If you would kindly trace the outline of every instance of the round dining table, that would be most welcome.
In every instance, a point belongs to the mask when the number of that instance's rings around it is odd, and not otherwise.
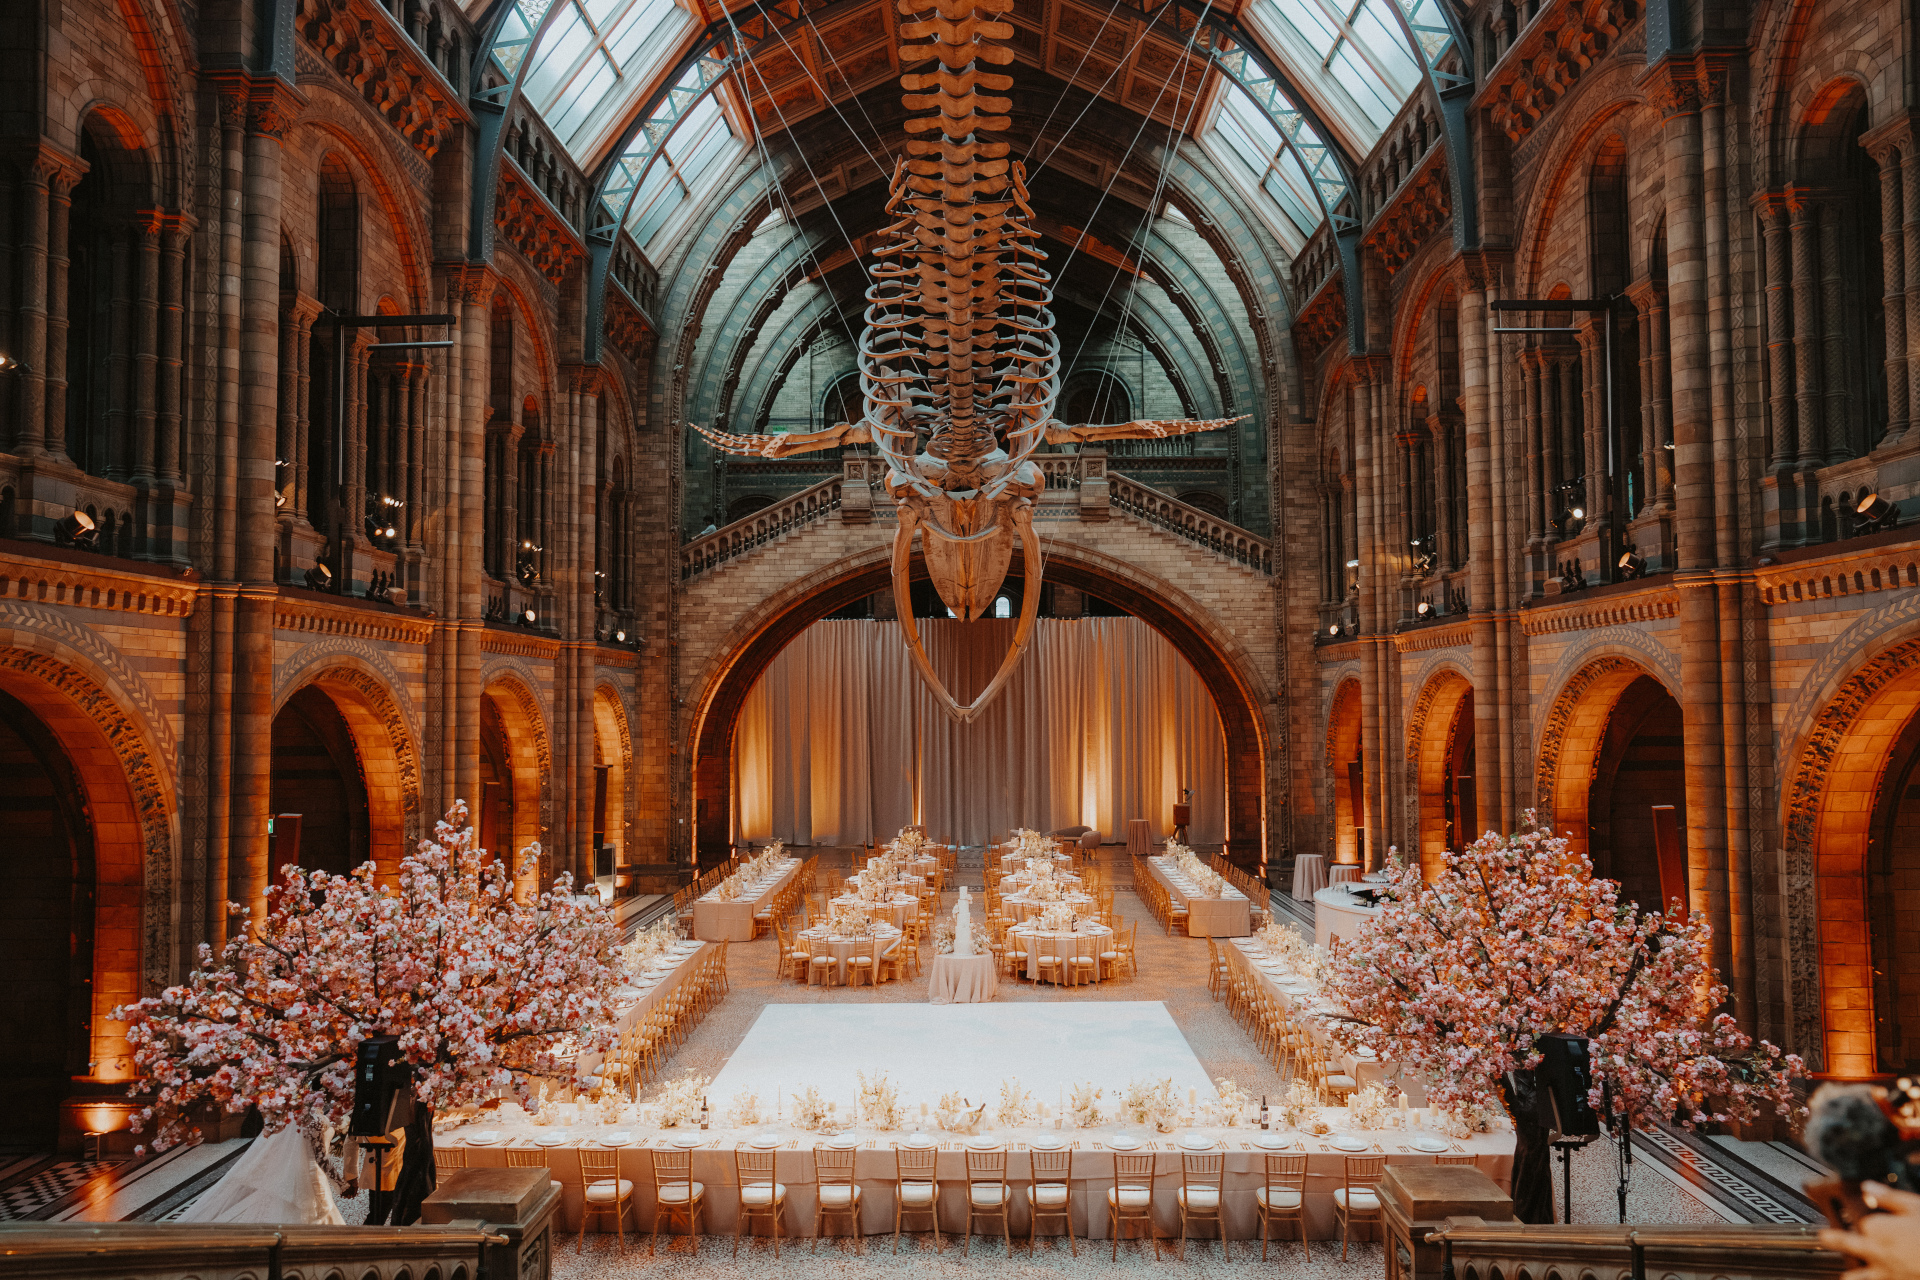
[[[847,978],[848,962],[853,954],[855,938],[830,933],[824,925],[798,932],[796,938],[809,946],[822,936],[826,937],[830,952],[835,961],[835,980],[844,984]],[[890,925],[874,923],[871,930],[874,952],[877,983],[879,960],[893,950],[901,940],[902,931]]]
[[[1011,874],[1026,869],[1026,864],[1030,861],[1038,861],[1039,859],[1016,853],[1008,853],[1001,856],[1001,874]],[[1052,857],[1056,870],[1071,868],[1074,862],[1073,856],[1059,852]]]
[[[831,902],[832,907],[865,911],[872,920],[886,923],[897,929],[903,929],[906,924],[918,911],[919,899],[911,894],[896,893],[887,902],[873,902],[854,896],[835,897]]]
[[[1001,877],[1000,888],[1003,893],[1014,893],[1023,891],[1031,886],[1034,880],[1034,874],[1025,870]],[[1079,889],[1083,884],[1081,876],[1056,871],[1053,877],[1055,882],[1069,889]]]
[[[1082,923],[1076,930],[1047,930],[1034,923],[1015,925],[1008,929],[1009,940],[1017,939],[1021,944],[1019,948],[1027,953],[1027,978],[1037,980],[1039,976],[1039,960],[1043,943],[1053,943],[1059,947],[1059,955],[1073,955],[1081,939],[1089,940],[1091,953],[1097,960],[1102,953],[1112,950],[1113,929],[1091,921]],[[1099,966],[1094,965],[1094,981],[1099,982]]]

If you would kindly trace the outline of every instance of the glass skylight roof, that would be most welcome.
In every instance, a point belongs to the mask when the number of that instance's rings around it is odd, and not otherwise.
[[[673,0],[553,0],[564,8],[554,16],[524,80],[527,99],[574,157],[583,158],[600,148],[626,113],[698,24],[691,14]],[[521,0],[523,9],[542,0]]]

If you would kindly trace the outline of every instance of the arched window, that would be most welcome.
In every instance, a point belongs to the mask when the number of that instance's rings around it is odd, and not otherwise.
[[[822,429],[833,427],[843,422],[858,422],[864,413],[864,401],[860,387],[858,371],[844,375],[833,382],[823,396],[818,427]]]
[[[1612,325],[1611,399],[1619,472],[1611,498],[1627,521],[1638,515],[1651,497],[1644,457],[1640,383],[1641,361],[1640,327],[1633,307],[1623,299],[1634,278],[1629,259],[1631,216],[1628,189],[1628,151],[1620,135],[1612,133],[1599,144],[1590,169],[1587,195],[1590,296],[1624,300],[1602,318]],[[1592,332],[1589,340],[1597,360],[1604,347],[1604,333]]]
[[[1061,421],[1071,424],[1107,424],[1128,422],[1133,419],[1132,398],[1125,384],[1109,373],[1098,369],[1073,374],[1064,385],[1057,415]]]

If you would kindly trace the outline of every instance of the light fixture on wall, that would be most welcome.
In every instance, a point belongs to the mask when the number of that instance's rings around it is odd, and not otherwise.
[[[1331,638],[1339,638],[1344,632],[1342,625],[1338,623],[1333,623],[1328,626],[1326,634]]]
[[[316,563],[305,572],[305,585],[312,590],[325,592],[332,590],[332,572],[326,564]]]
[[[1862,533],[1890,529],[1898,524],[1899,510],[1896,504],[1882,497],[1876,491],[1867,491],[1856,504],[1856,532]]]
[[[1428,621],[1435,617],[1435,610],[1433,605],[1430,601],[1422,600],[1415,607],[1415,618],[1420,621]]]
[[[531,627],[536,624],[538,618],[537,611],[530,606],[522,610],[519,620],[523,625]]]
[[[623,629],[619,629],[614,632],[613,638],[615,643],[624,644],[627,642],[627,632]]]
[[[1619,578],[1624,581],[1643,577],[1647,570],[1647,560],[1630,546],[1621,556],[1617,562]]]
[[[94,550],[99,532],[92,517],[85,511],[73,510],[56,524],[55,531],[58,540],[79,549]]]
[[[0,372],[11,371],[20,367],[18,361],[10,355],[5,353],[0,353]]]

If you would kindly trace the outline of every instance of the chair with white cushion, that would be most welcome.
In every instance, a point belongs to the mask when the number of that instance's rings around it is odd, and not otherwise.
[[[1145,1225],[1147,1239],[1152,1240],[1156,1261],[1158,1257],[1158,1244],[1152,1221],[1152,1202],[1155,1156],[1149,1153],[1116,1153],[1114,1157],[1114,1185],[1107,1193],[1112,1260],[1117,1260],[1117,1245],[1127,1224]]]
[[[969,1148],[965,1154],[968,1211],[967,1230],[963,1243],[963,1257],[968,1253],[977,1218],[1000,1219],[1009,1259],[1012,1255],[1010,1225],[1010,1189],[1006,1179],[1006,1151],[1002,1148],[982,1151]]]
[[[1353,1222],[1379,1222],[1383,1219],[1377,1184],[1383,1175],[1386,1159],[1384,1155],[1371,1156],[1346,1156],[1345,1161],[1345,1184],[1334,1191],[1335,1211],[1341,1227],[1342,1261],[1346,1259],[1347,1247]]]
[[[1182,1154],[1182,1183],[1176,1197],[1181,1222],[1181,1239],[1179,1255],[1184,1261],[1184,1248],[1192,1223],[1211,1223],[1218,1232],[1223,1251],[1223,1261],[1230,1261],[1230,1254],[1221,1213],[1225,1155],[1218,1153],[1199,1153],[1187,1152]]]
[[[624,1254],[624,1217],[632,1208],[633,1182],[621,1177],[618,1169],[619,1149],[583,1146],[577,1151],[582,1180],[583,1206],[580,1237],[577,1243],[577,1252],[581,1251],[588,1220],[594,1215],[611,1211],[615,1217],[618,1251]]]
[[[943,1250],[938,1215],[937,1146],[930,1143],[924,1147],[896,1147],[896,1227],[893,1250],[897,1254],[903,1216],[924,1214],[931,1223],[937,1254]]]
[[[699,1217],[704,1208],[704,1185],[691,1179],[692,1151],[681,1149],[654,1149],[650,1152],[655,1187],[656,1209],[654,1227],[649,1243],[649,1255],[653,1255],[662,1221],[666,1221],[670,1235],[672,1221],[676,1216],[684,1218],[690,1243],[697,1232]]]
[[[825,1219],[835,1215],[844,1215],[849,1219],[850,1233],[854,1237],[857,1252],[864,1252],[860,1221],[861,1188],[855,1184],[853,1177],[856,1149],[850,1148],[816,1147],[814,1153],[817,1190],[815,1232],[811,1251],[817,1252],[817,1243],[824,1230]]]
[[[1306,1154],[1270,1154],[1265,1155],[1265,1184],[1255,1191],[1256,1209],[1261,1219],[1262,1261],[1265,1262],[1271,1226],[1276,1221],[1297,1223],[1308,1262],[1311,1256],[1304,1225],[1304,1193],[1308,1159]]]
[[[1070,1198],[1072,1150],[1044,1151],[1035,1149],[1031,1154],[1032,1186],[1029,1194],[1030,1210],[1030,1255],[1034,1250],[1041,1219],[1057,1219],[1064,1223],[1073,1255],[1077,1258],[1077,1242],[1073,1229]]]
[[[740,1147],[735,1150],[736,1175],[740,1191],[740,1203],[734,1238],[733,1251],[736,1258],[742,1230],[751,1230],[753,1219],[764,1219],[769,1223],[774,1256],[777,1260],[786,1188],[776,1180],[776,1153],[772,1150],[760,1150]]]

